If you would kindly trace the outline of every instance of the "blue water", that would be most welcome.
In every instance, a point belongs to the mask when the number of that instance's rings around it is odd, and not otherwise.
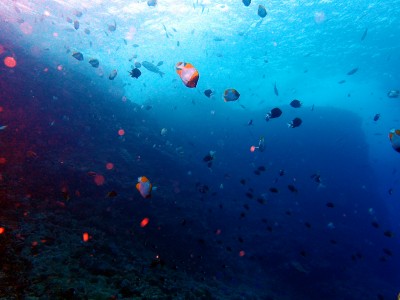
[[[327,1],[252,3],[246,8],[241,1],[212,2],[160,1],[153,7],[142,1],[126,3],[101,1],[75,2],[4,1],[0,5],[0,125],[8,126],[0,131],[0,229],[1,299],[395,299],[400,290],[399,283],[399,154],[392,149],[388,136],[390,128],[399,128],[399,98],[387,98],[388,90],[399,90],[399,1],[338,3]],[[201,75],[194,90],[185,86],[174,70],[178,61],[192,62]],[[128,76],[133,64],[144,62],[159,63],[163,77],[141,66],[142,75],[138,79]],[[147,176],[153,185],[151,198],[143,199],[135,186],[139,176]],[[221,96],[228,87],[240,91],[239,101],[225,103]],[[264,116],[275,106],[282,110],[282,116],[266,121]],[[252,152],[249,147],[258,145],[260,137],[265,137],[265,150]],[[258,4],[266,5],[268,16],[262,20],[257,14]],[[287,124],[298,116],[303,122],[298,128],[288,128]],[[202,159],[213,150],[215,156],[210,166]],[[18,65],[9,68],[3,60],[12,56]],[[100,68],[93,68],[88,62],[90,58],[99,58]],[[289,106],[294,98],[302,102],[300,109]],[[76,50],[85,58],[80,62],[71,56]],[[113,81],[107,77],[114,68],[119,73]],[[139,226],[144,217],[150,220],[146,227]],[[213,89],[210,99],[204,95],[205,89]],[[82,241],[83,232],[89,233],[89,242]],[[68,20],[80,22],[78,30]],[[357,67],[355,74],[346,74]]]

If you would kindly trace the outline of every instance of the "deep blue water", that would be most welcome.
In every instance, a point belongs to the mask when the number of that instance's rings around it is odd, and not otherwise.
[[[395,299],[399,291],[399,193],[398,154],[391,147],[387,134],[390,129],[399,126],[398,99],[390,99],[385,95],[389,89],[398,89],[398,44],[386,45],[377,37],[371,51],[380,43],[383,50],[376,55],[386,61],[369,77],[369,70],[374,69],[374,60],[364,61],[370,54],[338,56],[343,67],[338,75],[324,39],[319,50],[310,45],[299,47],[302,59],[296,62],[286,47],[278,48],[259,69],[247,62],[249,58],[228,42],[234,37],[211,33],[214,43],[209,42],[210,36],[195,36],[198,41],[209,41],[201,56],[192,55],[192,62],[199,66],[200,77],[197,89],[189,89],[181,83],[168,53],[162,67],[164,78],[141,68],[144,77],[133,79],[122,69],[115,81],[94,74],[87,61],[94,49],[81,47],[85,57],[83,62],[76,61],[58,39],[53,43],[41,40],[35,45],[35,35],[27,38],[9,15],[2,18],[0,37],[0,125],[8,125],[0,133],[0,193],[1,199],[0,226],[6,230],[0,237],[2,261],[0,299],[135,299]],[[147,176],[154,187],[151,198],[143,199],[135,187],[139,176]],[[263,23],[253,23],[250,31],[235,33],[239,44],[259,37]],[[242,96],[238,102],[225,103],[222,99],[224,88],[238,88]],[[266,122],[265,114],[277,106],[284,114]],[[129,69],[127,51],[111,58]],[[374,28],[396,37],[388,28],[376,26],[369,30],[364,42],[373,38]],[[265,151],[249,151],[262,135],[265,139]],[[212,69],[212,64],[225,59],[236,67]],[[139,34],[141,59],[146,60],[146,41]],[[2,61],[8,56],[16,57],[17,67],[9,68]],[[288,128],[287,124],[297,116],[304,121],[298,128]],[[210,168],[203,159],[211,150],[216,152]],[[255,43],[254,56],[265,57],[261,44]],[[45,33],[55,23],[37,21]],[[335,22],[336,38],[343,41],[349,38],[346,30],[341,37]],[[288,105],[296,97],[303,103],[299,109]],[[214,95],[208,99],[202,92],[207,88],[213,89]],[[327,62],[321,70],[321,57],[327,52]],[[88,242],[81,241],[84,231],[92,237]],[[325,11],[332,18],[321,25],[327,27],[336,14]],[[345,74],[359,64],[359,70],[353,75]],[[360,25],[356,49],[365,27]],[[146,227],[139,227],[144,217],[150,220]],[[102,176],[104,183],[96,183],[96,175]],[[92,47],[110,46],[102,41]],[[220,48],[214,45],[225,41],[227,46]],[[282,43],[293,44],[292,40],[282,38]],[[376,113],[382,114],[378,121],[372,120]],[[273,94],[275,82],[280,96]],[[399,27],[393,18],[393,32]],[[111,191],[117,192],[115,197],[106,196]],[[106,168],[107,162],[113,164],[111,171]],[[363,78],[352,82],[354,75]],[[347,83],[337,84],[344,77]]]

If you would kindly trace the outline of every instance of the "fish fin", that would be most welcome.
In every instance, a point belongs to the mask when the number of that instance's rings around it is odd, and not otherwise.
[[[140,183],[137,183],[136,186],[136,188],[139,192],[140,190]]]

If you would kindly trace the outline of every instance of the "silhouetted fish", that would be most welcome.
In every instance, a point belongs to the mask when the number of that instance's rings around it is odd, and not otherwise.
[[[83,57],[82,53],[78,52],[74,52],[72,55],[73,57],[80,61],[84,60],[83,59]]]
[[[279,92],[276,85],[276,81],[274,84],[274,92],[276,96],[279,96]]]
[[[347,75],[351,75],[355,74],[358,70],[358,67],[357,67],[353,69],[348,72]]]
[[[366,38],[368,32],[368,28],[366,28],[361,38],[361,42],[362,41]]]

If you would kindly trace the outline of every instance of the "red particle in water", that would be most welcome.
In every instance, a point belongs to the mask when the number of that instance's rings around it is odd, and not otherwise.
[[[4,227],[0,227],[0,234],[3,234],[5,232],[5,228]]]
[[[83,242],[88,242],[89,238],[89,234],[86,232],[84,232],[82,236]]]
[[[118,131],[118,135],[123,136],[125,133],[126,132],[122,129],[119,129]]]
[[[6,162],[6,158],[2,157],[0,157],[0,164],[5,164]]]
[[[114,168],[114,164],[110,162],[106,163],[106,169],[108,170],[112,170]]]
[[[140,222],[140,226],[143,227],[147,226],[149,222],[149,218],[145,218]]]
[[[3,112],[4,110],[4,109],[1,105],[0,107],[0,112]]]
[[[15,58],[11,57],[12,56],[8,56],[4,58],[4,63],[7,67],[12,68],[14,68],[16,65],[17,64]]]
[[[241,257],[245,256],[245,251],[241,250],[239,253],[240,258]]]
[[[95,184],[99,186],[104,184],[105,183],[105,179],[104,176],[97,174],[94,176],[94,180]]]

